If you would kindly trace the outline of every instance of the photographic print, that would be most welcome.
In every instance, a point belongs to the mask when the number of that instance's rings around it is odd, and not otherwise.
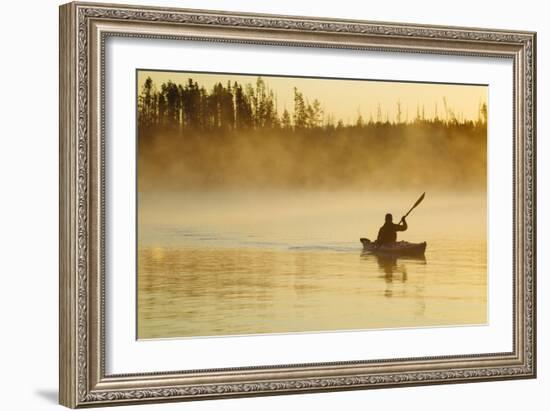
[[[198,337],[472,325],[487,324],[487,85],[478,84],[447,84],[355,79],[294,77],[247,74],[164,71],[140,69],[136,71],[137,113],[137,339]]]

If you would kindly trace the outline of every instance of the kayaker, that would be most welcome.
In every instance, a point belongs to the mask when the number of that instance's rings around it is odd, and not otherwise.
[[[396,242],[397,238],[397,231],[406,231],[408,227],[406,222],[405,217],[402,217],[399,224],[394,224],[392,214],[388,213],[385,217],[385,223],[379,230],[378,236],[376,242],[378,247],[384,244],[392,243]]]

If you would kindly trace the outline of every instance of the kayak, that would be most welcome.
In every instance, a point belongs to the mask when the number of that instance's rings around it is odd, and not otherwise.
[[[404,241],[400,241],[393,243],[379,246],[375,243],[365,238],[361,238],[360,240],[363,245],[364,252],[369,252],[375,254],[397,256],[422,256],[424,255],[427,244],[426,242],[418,243],[412,243]]]

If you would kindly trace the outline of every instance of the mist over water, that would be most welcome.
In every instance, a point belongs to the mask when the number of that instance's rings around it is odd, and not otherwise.
[[[439,190],[482,191],[486,189],[486,126],[464,125],[446,126],[441,123],[421,123],[423,124],[396,125],[386,124],[357,127],[317,129],[297,131],[273,130],[230,132],[200,132],[187,131],[182,135],[173,130],[154,134],[144,132],[140,139],[138,163],[139,173],[138,183],[140,190],[190,191],[291,190],[336,191],[349,189],[379,192],[418,188],[421,192],[434,188]]]

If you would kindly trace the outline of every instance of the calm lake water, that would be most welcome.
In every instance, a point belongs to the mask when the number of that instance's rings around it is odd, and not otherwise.
[[[409,231],[398,234],[398,239],[428,242],[425,258],[386,259],[363,253],[359,237],[374,238],[386,212],[393,212],[396,222],[420,193],[356,193],[326,192],[309,193],[293,192],[246,192],[237,193],[140,194],[138,223],[138,338],[156,338],[326,331],[363,329],[483,324],[487,322],[487,281],[486,204],[484,195],[470,194],[428,193],[422,205],[409,216]]]

